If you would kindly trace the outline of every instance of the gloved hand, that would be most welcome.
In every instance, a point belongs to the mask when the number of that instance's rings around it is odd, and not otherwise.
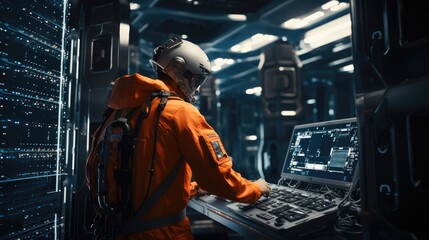
[[[269,185],[264,179],[260,178],[254,182],[259,186],[259,187],[261,191],[264,196],[268,197],[271,190],[270,186]]]

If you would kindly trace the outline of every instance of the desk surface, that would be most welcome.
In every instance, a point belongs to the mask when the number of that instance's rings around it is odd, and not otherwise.
[[[333,222],[326,226],[326,222],[312,225],[311,226],[307,225],[293,230],[287,230],[280,231],[267,227],[245,218],[229,210],[227,206],[230,202],[212,195],[206,195],[193,198],[188,204],[188,206],[236,232],[240,234],[247,239],[263,240],[264,239],[270,240],[283,239],[298,239],[300,238],[326,240],[334,240],[341,239],[333,229]]]

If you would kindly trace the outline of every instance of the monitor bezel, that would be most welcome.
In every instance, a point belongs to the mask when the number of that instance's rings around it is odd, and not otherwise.
[[[359,166],[360,156],[360,152],[358,155],[358,161],[354,167],[353,172],[352,181],[347,181],[328,179],[317,177],[310,176],[306,175],[301,175],[284,172],[285,168],[288,163],[288,159],[290,152],[289,150],[291,147],[294,134],[299,130],[305,128],[314,127],[327,126],[348,123],[355,123],[357,128],[358,126],[356,117],[352,117],[350,118],[338,119],[320,122],[309,123],[305,124],[295,125],[293,130],[291,136],[286,154],[283,165],[281,174],[281,178],[289,180],[294,180],[304,182],[311,184],[321,184],[346,189],[352,187],[355,181]],[[356,150],[359,152],[360,149]],[[359,135],[359,133],[356,134]]]

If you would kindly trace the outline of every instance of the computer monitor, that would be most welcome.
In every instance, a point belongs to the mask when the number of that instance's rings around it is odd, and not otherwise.
[[[359,151],[358,130],[356,118],[343,119],[312,123],[308,124],[296,125],[293,130],[281,175],[282,178],[343,188],[349,188],[352,186],[355,172],[358,167]]]

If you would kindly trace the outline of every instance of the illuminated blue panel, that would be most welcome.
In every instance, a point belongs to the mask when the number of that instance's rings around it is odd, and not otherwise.
[[[65,48],[63,39],[65,35],[65,19],[68,3],[62,0],[2,0],[0,6],[0,239],[61,239],[62,228],[64,224],[64,206],[63,180],[65,164],[64,144],[66,135],[63,111],[59,106],[64,106],[64,97],[67,90],[63,74],[66,64]]]

